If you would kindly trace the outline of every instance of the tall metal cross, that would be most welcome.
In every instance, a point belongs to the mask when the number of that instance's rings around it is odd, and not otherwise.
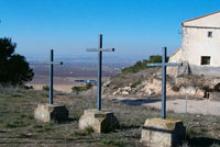
[[[48,98],[49,104],[53,104],[53,83],[54,69],[54,52],[52,48],[50,51],[50,59],[49,74],[49,97]]]
[[[101,108],[102,92],[102,56],[103,52],[114,52],[115,50],[114,48],[106,49],[103,48],[103,36],[101,33],[99,36],[99,44],[98,49],[96,48],[91,49],[87,49],[87,51],[92,52],[98,52],[98,68],[97,72],[98,70],[97,75],[97,97],[96,104],[97,102],[96,106],[98,111],[100,111],[102,107]]]
[[[54,60],[54,51],[52,48],[50,51],[50,55],[49,70],[49,93],[48,102],[49,104],[53,104],[54,103],[53,101],[54,95],[53,91],[54,93],[54,87],[53,89],[54,81],[53,83],[54,77],[54,63],[55,65]],[[63,64],[62,60],[59,64],[59,65],[63,65]]]
[[[165,48],[162,48],[163,55],[162,56],[162,63],[148,64],[147,66],[155,67],[160,66],[162,67],[162,88],[161,97],[162,101],[161,106],[161,117],[164,119],[166,119],[166,102],[167,98],[166,91],[166,86],[167,78],[166,80],[167,72],[167,67],[170,66],[182,66],[182,63],[167,63],[167,47],[163,47]]]

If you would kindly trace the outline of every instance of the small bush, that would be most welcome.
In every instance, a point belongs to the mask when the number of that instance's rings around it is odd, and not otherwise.
[[[91,134],[95,131],[94,130],[92,127],[88,127],[86,128],[84,129],[86,130],[81,130],[74,132],[74,134],[72,135],[77,136],[86,136]]]
[[[42,87],[43,91],[49,91],[49,86],[47,85],[45,85]]]
[[[180,88],[177,86],[173,86],[172,89],[173,91],[178,92],[179,92]]]
[[[92,88],[93,85],[89,83],[88,84],[81,86],[76,86],[72,87],[72,91],[78,94],[79,93],[85,91],[86,91]]]
[[[162,57],[159,55],[152,55],[154,56],[150,56],[149,59],[149,63],[161,63],[162,61]]]
[[[30,90],[34,89],[32,85],[30,86],[25,85],[21,88],[27,89],[25,90]]]
[[[220,83],[219,83],[215,85],[214,88],[215,91],[220,92]]]
[[[94,131],[95,130],[91,127],[87,127],[85,130],[85,133],[88,135],[92,134]]]

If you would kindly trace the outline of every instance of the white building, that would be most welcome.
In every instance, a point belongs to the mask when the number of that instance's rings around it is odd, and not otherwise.
[[[177,50],[175,54],[173,54],[170,58],[170,62],[180,62],[184,61],[188,63],[190,68],[191,72],[197,74],[202,74],[206,75],[207,74],[214,75],[219,74],[220,76],[220,12],[215,12],[217,13],[214,13],[186,21],[182,23],[182,43],[181,48]]]

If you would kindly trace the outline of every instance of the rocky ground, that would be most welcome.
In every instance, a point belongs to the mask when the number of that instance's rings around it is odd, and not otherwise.
[[[184,75],[180,76],[167,76],[167,110],[171,112],[186,114],[188,113],[193,114],[211,115],[215,115],[219,116],[220,102],[220,78],[216,77],[191,75]],[[118,102],[133,106],[142,106],[159,110],[161,109],[161,69],[157,68],[148,68],[148,69],[140,71],[136,73],[121,73],[116,76],[111,78],[104,83],[104,94],[110,99],[112,99],[116,102]]]
[[[113,77],[104,84],[104,91],[105,95],[110,96],[117,97],[115,96],[124,97],[136,97],[140,98],[147,97],[158,97],[161,93],[161,70],[158,68],[149,68],[136,73],[123,73],[116,75],[118,76]],[[167,76],[167,95],[173,97],[177,97],[179,98],[184,97],[187,95],[189,99],[207,99],[218,100],[220,95],[220,77],[210,77],[202,76],[188,75],[186,76],[181,76],[175,77]]]

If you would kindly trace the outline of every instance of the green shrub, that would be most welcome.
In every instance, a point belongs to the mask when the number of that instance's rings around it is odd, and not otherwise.
[[[80,86],[76,86],[72,87],[72,91],[78,94],[79,93],[85,91],[86,91],[92,88],[93,85],[89,83],[88,84]]]
[[[95,130],[91,127],[87,127],[86,129],[85,127],[85,133],[88,135],[92,134],[94,131]]]
[[[47,85],[45,85],[42,87],[43,91],[49,91],[49,86]]]
[[[149,63],[161,63],[162,61],[162,57],[159,55],[153,55],[149,57]]]
[[[83,136],[92,135],[90,134],[94,133],[94,129],[91,127],[87,127],[83,130],[79,130],[74,132],[73,135],[74,136]]]
[[[127,67],[123,69],[122,68],[122,73],[135,73],[148,68],[147,65],[147,64],[156,63],[161,63],[162,61],[162,57],[159,55],[153,55],[151,56],[150,56],[148,60],[145,60],[136,62],[133,66]]]

